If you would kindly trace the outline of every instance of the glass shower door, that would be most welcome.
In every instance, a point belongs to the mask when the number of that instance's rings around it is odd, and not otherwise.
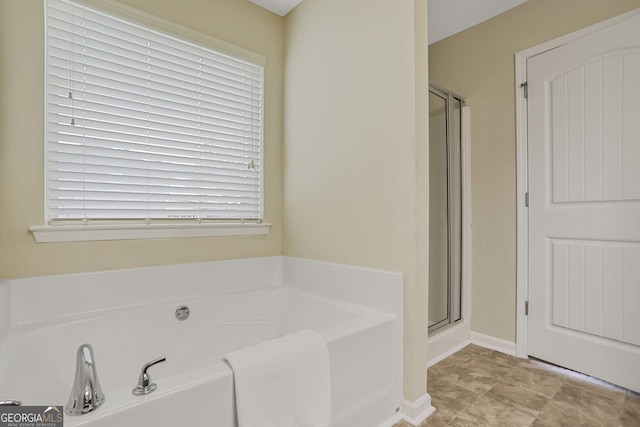
[[[461,319],[461,300],[462,268],[461,245],[462,238],[461,121],[462,101],[453,95],[431,87],[429,96],[430,108],[430,218],[429,313],[428,326],[431,331],[455,322]]]

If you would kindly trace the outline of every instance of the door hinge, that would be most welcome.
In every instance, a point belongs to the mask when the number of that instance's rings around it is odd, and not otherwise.
[[[525,195],[525,205],[528,209],[529,205],[529,192],[526,192]]]
[[[528,83],[526,82],[523,83],[519,86],[522,87],[524,91],[524,98],[528,98]]]
[[[529,301],[525,301],[525,316],[528,316],[529,312]]]

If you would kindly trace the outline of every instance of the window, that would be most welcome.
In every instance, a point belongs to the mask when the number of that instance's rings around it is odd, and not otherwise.
[[[263,215],[262,153],[263,149],[263,59],[247,52],[237,55],[162,30],[72,1],[47,0],[46,198],[46,224],[100,224],[104,222],[150,223],[261,222]]]

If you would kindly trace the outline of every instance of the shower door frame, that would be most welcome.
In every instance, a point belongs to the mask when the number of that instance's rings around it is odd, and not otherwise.
[[[446,109],[447,169],[447,287],[447,317],[431,325],[427,325],[429,334],[443,331],[454,325],[460,324],[470,318],[470,303],[469,299],[470,279],[470,229],[471,225],[469,184],[470,180],[469,115],[469,107],[465,106],[464,98],[446,89],[430,84],[429,92],[445,100]],[[454,100],[460,101],[460,162],[459,166],[460,197],[459,201],[460,209],[459,225],[460,229],[459,254],[460,259],[458,267],[459,275],[459,319],[452,320],[454,310],[452,294],[452,273],[453,269],[452,260],[453,249],[451,243],[453,239],[451,208],[454,196],[450,190],[450,186],[452,170],[451,140],[453,127],[451,116],[453,111],[452,104]]]

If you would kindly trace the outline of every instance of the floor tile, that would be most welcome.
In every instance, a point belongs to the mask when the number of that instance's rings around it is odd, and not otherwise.
[[[490,372],[485,369],[481,369],[476,366],[469,368],[465,366],[457,368],[455,371],[437,378],[433,380],[433,390],[446,387],[450,384],[453,384],[459,386],[475,393],[483,394],[493,387],[497,383],[498,378]]]
[[[547,372],[554,373],[561,377],[566,379],[569,375],[570,371],[564,368],[536,359],[530,358],[526,359],[520,359],[519,365],[523,365],[528,367],[532,369],[537,369],[541,371]]]
[[[510,426],[543,427],[583,426],[604,427],[640,427],[640,395],[597,379],[536,360],[518,358],[474,345],[470,345],[428,369],[428,391],[436,411],[420,427],[470,426],[477,427],[506,427]],[[400,422],[393,427],[410,427],[408,423]]]
[[[437,364],[439,364],[443,362],[447,362],[453,365],[462,365],[476,355],[475,351],[469,349],[469,345],[461,350],[449,356],[442,361]]]
[[[521,362],[521,359],[496,351],[488,349],[484,349],[487,351],[477,353],[481,356],[501,365],[504,365],[509,367],[513,367],[517,365]]]
[[[452,418],[445,415],[440,411],[436,410],[436,412],[432,415],[419,426],[422,427],[443,427],[448,425]]]
[[[463,366],[471,371],[495,377],[496,382],[504,376],[509,374],[513,369],[513,366],[510,366],[504,363],[499,363],[489,358],[482,356],[477,356],[466,362]]]
[[[449,425],[454,426],[469,426],[506,427],[513,426],[518,427],[531,425],[535,419],[534,415],[520,410],[510,405],[495,401],[485,396],[483,396],[474,403],[471,407],[461,414],[456,417]]]
[[[623,410],[621,415],[619,424],[623,427],[635,427],[640,426],[640,394],[629,392],[623,407]]]
[[[458,414],[475,402],[481,395],[454,384],[450,384],[445,387],[435,388],[430,394],[432,400],[432,404],[441,415],[444,418],[452,419]]]
[[[554,402],[565,407],[575,408],[584,414],[590,417],[594,420],[600,422],[604,425],[611,425],[615,423],[621,412],[624,401],[619,402],[607,395],[596,393],[580,387],[568,383],[564,383],[555,395],[552,400]]]
[[[556,425],[552,424],[548,424],[543,422],[538,419],[536,419],[531,426],[532,427],[557,427]]]
[[[499,382],[488,392],[486,396],[494,400],[515,406],[515,407],[536,417],[549,400],[543,396],[517,386],[509,384],[503,382]]]
[[[469,359],[466,359],[462,362],[456,359],[449,357],[438,363],[434,365],[428,369],[428,379],[434,379],[441,376],[446,375],[453,372],[460,367],[460,366]]]
[[[535,393],[540,394],[550,399],[560,388],[568,375],[557,370],[541,366],[539,362],[525,360],[516,366],[508,375],[504,376],[504,381],[510,384],[522,387]]]
[[[569,371],[567,379],[567,383],[577,386],[596,393],[605,395],[618,402],[621,404],[625,401],[627,393],[626,389],[620,387],[599,379],[594,378],[580,373]]]
[[[461,353],[478,354],[483,352],[487,350],[487,348],[474,344],[469,344],[463,348],[459,351],[456,353]]]
[[[617,425],[614,423],[604,424],[599,420],[595,420],[590,416],[584,413],[578,408],[550,400],[541,411],[536,421],[537,425],[541,426],[568,427],[580,426],[589,427],[611,427]]]

